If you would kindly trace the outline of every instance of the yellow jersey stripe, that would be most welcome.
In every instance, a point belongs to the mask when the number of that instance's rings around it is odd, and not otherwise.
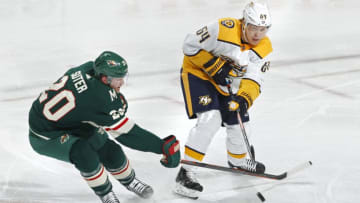
[[[191,147],[185,146],[185,155],[189,156],[190,157],[199,161],[202,161],[205,155],[205,154],[202,153],[190,148]]]
[[[239,159],[245,158],[247,153],[239,154],[234,154],[228,151],[227,152],[231,157]]]
[[[194,116],[193,115],[192,102],[190,92],[189,81],[188,77],[188,73],[183,71],[182,70],[181,76],[184,88],[185,96],[186,100],[187,108],[189,112],[188,112],[190,117]]]

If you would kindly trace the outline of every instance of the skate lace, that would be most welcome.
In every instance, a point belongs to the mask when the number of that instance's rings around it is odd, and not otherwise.
[[[186,174],[188,178],[189,178],[191,182],[198,182],[198,181],[196,177],[196,173],[193,171],[189,171],[191,170],[187,171],[186,170]]]
[[[142,193],[147,186],[147,185],[143,183],[135,178],[130,184],[128,187],[128,189],[138,194],[142,194]]]
[[[241,168],[245,169],[249,171],[256,172],[256,167],[257,163],[254,161],[250,159],[247,159],[245,163]]]
[[[113,191],[112,191],[107,194],[101,197],[102,202],[105,203],[120,203],[120,202],[117,198]]]

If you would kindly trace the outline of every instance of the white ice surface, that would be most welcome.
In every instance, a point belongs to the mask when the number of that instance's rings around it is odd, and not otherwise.
[[[179,72],[182,61],[182,42],[186,33],[195,31],[204,24],[222,17],[241,17],[241,11],[246,1],[234,0],[213,1],[207,0],[71,0],[0,0],[0,72],[2,84],[0,88],[0,159],[0,202],[52,202],[100,202],[73,166],[39,155],[32,150],[28,142],[28,112],[32,102],[42,90],[54,81],[70,67],[95,58],[104,50],[113,50],[126,58],[130,67],[130,77],[123,91],[130,103],[128,115],[141,125],[162,137],[172,134],[177,135],[183,145],[186,140],[188,132],[195,122],[187,119],[180,87]],[[311,160],[314,164],[312,168],[280,182],[235,175],[201,168],[199,178],[206,189],[196,202],[203,203],[261,202],[255,197],[256,191],[275,186],[264,194],[268,202],[281,203],[360,203],[360,149],[360,55],[359,0],[269,0],[274,22],[269,34],[274,48],[272,64],[262,93],[251,110],[253,129],[252,141],[256,147],[256,157],[265,163],[269,173],[278,173],[304,161]],[[196,201],[178,197],[171,192],[178,169],[166,169],[159,164],[160,156],[124,148],[139,178],[154,186],[155,194],[152,200],[142,200],[127,191],[113,180],[114,189],[123,203],[146,202],[183,203]],[[224,133],[222,128],[214,139],[204,161],[222,165],[226,164]]]

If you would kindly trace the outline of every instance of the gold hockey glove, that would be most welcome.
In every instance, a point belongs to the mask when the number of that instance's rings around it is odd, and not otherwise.
[[[205,71],[217,84],[222,85],[224,86],[228,84],[227,79],[229,75],[229,73],[232,69],[233,68],[231,64],[226,60],[221,57],[215,57],[205,64],[204,65]]]
[[[244,115],[247,111],[248,107],[248,104],[246,100],[242,97],[237,95],[238,96],[233,96],[232,100],[228,103],[229,105],[229,111],[235,111],[239,110],[240,115]]]

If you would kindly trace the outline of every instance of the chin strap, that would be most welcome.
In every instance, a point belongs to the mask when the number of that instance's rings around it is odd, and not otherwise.
[[[107,78],[107,85],[110,85],[113,78],[110,76],[106,76]]]

